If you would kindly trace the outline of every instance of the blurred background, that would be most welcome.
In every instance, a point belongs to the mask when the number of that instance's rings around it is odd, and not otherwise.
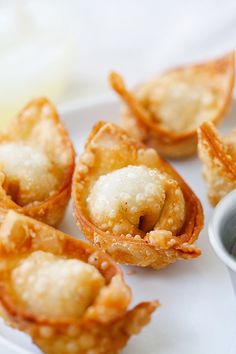
[[[236,48],[236,0],[210,0],[206,1],[194,0],[121,0],[117,1],[101,0],[0,0],[0,7],[0,126],[4,125],[29,99],[41,95],[47,95],[62,107],[74,101],[81,102],[96,96],[110,93],[106,75],[112,70],[120,71],[131,86],[165,68],[180,64],[211,58]]]

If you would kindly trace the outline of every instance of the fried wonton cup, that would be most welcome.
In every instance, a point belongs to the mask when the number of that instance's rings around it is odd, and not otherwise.
[[[18,212],[27,215],[51,225],[56,225],[61,220],[63,216],[70,197],[72,176],[74,168],[74,150],[67,132],[60,120],[55,108],[50,101],[45,98],[41,98],[31,101],[11,123],[7,129],[0,134],[0,208],[14,209]]]
[[[152,312],[157,308],[159,302],[149,302],[141,303],[131,310],[127,310],[131,297],[130,289],[124,282],[122,272],[111,258],[105,253],[90,245],[69,236],[40,222],[10,210],[1,222],[0,231],[0,298],[1,314],[10,325],[29,334],[33,340],[45,353],[56,354],[60,353],[67,354],[76,353],[80,354],[91,353],[101,354],[116,353],[124,346],[131,335],[139,332],[143,326],[149,322]]]
[[[201,252],[194,244],[197,239],[203,225],[203,213],[201,205],[197,197],[178,174],[166,161],[162,160],[154,149],[146,148],[140,143],[132,139],[125,131],[114,124],[110,123],[99,122],[93,129],[85,145],[85,150],[76,167],[73,180],[72,193],[74,215],[78,224],[82,231],[89,240],[109,253],[117,262],[145,267],[162,268],[179,259],[190,259],[198,257]]]
[[[213,207],[227,194],[231,191],[236,188],[236,130],[234,129],[231,133],[224,137],[221,137],[213,124],[209,122],[205,122],[198,130],[198,146],[199,156],[203,163],[203,174],[208,186],[208,197]]]
[[[218,124],[224,117],[226,112],[230,105],[234,86],[234,71],[235,61],[234,54],[231,53],[221,58],[204,63],[170,70],[140,86],[133,92],[127,90],[121,76],[116,73],[111,73],[110,78],[111,85],[125,103],[125,107],[121,113],[122,126],[132,135],[147,145],[154,148],[162,155],[173,158],[184,158],[190,156],[196,152],[197,144],[197,128],[203,121],[211,121]]]

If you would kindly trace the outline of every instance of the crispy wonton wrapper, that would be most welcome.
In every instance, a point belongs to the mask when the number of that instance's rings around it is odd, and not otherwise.
[[[190,259],[198,257],[201,252],[194,244],[197,239],[203,225],[203,212],[201,204],[199,200],[188,186],[172,167],[165,161],[160,158],[154,149],[146,148],[140,143],[128,136],[125,131],[114,124],[110,123],[99,122],[93,129],[89,136],[85,146],[85,151],[78,163],[75,172],[73,180],[72,192],[74,215],[78,224],[82,231],[89,240],[106,251],[117,261],[121,263],[136,265],[144,267],[162,268],[179,259]],[[166,208],[164,207],[159,221],[160,229],[141,234],[134,237],[130,234],[117,234],[107,231],[102,230],[99,226],[94,224],[90,218],[87,202],[88,195],[91,187],[99,177],[108,173],[130,165],[139,166],[146,166],[159,171],[164,174],[168,174],[173,180],[170,188],[167,192]],[[182,191],[185,205],[185,218],[182,226],[174,236],[171,231],[165,231],[165,225],[170,216],[173,225],[179,216],[172,210],[174,204],[178,208],[178,204],[175,200],[176,194],[174,189],[177,182]]]
[[[22,201],[22,193],[18,187],[19,180],[9,182],[0,163],[0,208],[13,209],[21,213],[32,217],[50,225],[57,225],[63,216],[70,197],[71,187],[71,183],[74,167],[74,150],[68,134],[60,120],[55,108],[50,101],[45,98],[40,98],[32,101],[27,105],[11,123],[7,130],[1,133],[0,138],[0,148],[6,144],[17,144],[29,147],[45,155],[49,160],[51,164],[53,178],[57,181],[55,190],[50,191],[46,198],[42,200],[33,200],[29,203],[23,205],[18,201]],[[41,179],[45,177],[40,176],[42,184],[38,184],[37,188],[41,192],[45,187],[45,182]],[[34,192],[31,181],[26,191],[29,194]],[[27,163],[24,159],[18,167]],[[9,156],[9,159],[14,159],[14,156]],[[38,183],[34,180],[33,186]],[[31,169],[30,164],[28,169]]]
[[[227,194],[231,191],[236,188],[236,130],[234,130],[227,136],[223,138],[220,135],[213,124],[209,122],[205,122],[198,130],[198,144],[199,156],[203,163],[203,174],[208,186],[208,196],[211,203],[214,206]]]
[[[115,354],[125,345],[131,335],[139,332],[150,320],[151,315],[158,305],[157,301],[141,303],[128,312],[127,308],[131,300],[130,290],[124,281],[122,272],[111,258],[105,253],[90,245],[69,236],[40,222],[10,210],[1,221],[0,232],[1,236],[0,249],[0,302],[2,315],[10,325],[29,334],[33,340],[45,353],[52,354],[66,353],[89,354]],[[67,259],[77,259],[94,266],[105,279],[105,284],[98,294],[93,303],[88,307],[80,318],[56,318],[43,315],[35,315],[19,297],[12,286],[12,273],[23,260],[35,251],[42,251]],[[61,281],[59,272],[55,282]],[[33,286],[31,292],[35,291]]]
[[[204,63],[170,70],[158,77],[140,86],[133,92],[127,90],[121,76],[116,73],[111,73],[110,78],[111,85],[125,103],[125,107],[121,113],[122,125],[129,133],[149,146],[154,148],[162,155],[173,158],[182,158],[190,156],[196,152],[197,144],[197,127],[204,121],[211,121],[218,124],[224,117],[228,109],[231,102],[234,85],[234,78],[235,62],[234,53],[231,53],[221,58]]]

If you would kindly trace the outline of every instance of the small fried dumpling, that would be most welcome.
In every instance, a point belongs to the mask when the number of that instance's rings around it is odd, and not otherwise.
[[[66,130],[60,121],[59,117],[53,105],[45,98],[40,98],[30,102],[11,123],[5,132],[0,133],[0,206],[7,209],[11,208],[51,225],[56,225],[62,218],[70,196],[71,184],[72,176],[74,168],[74,152],[73,147]]]
[[[211,203],[214,206],[227,194],[231,191],[236,188],[236,130],[234,129],[231,133],[224,137],[221,137],[213,124],[209,122],[205,122],[198,130],[198,144],[199,156],[203,163],[203,174],[208,186],[208,196]]]
[[[138,265],[145,267],[161,268],[180,259],[190,259],[199,256],[200,251],[194,244],[203,225],[203,214],[201,204],[192,191],[168,163],[162,160],[154,149],[146,148],[140,143],[132,139],[125,131],[114,124],[100,122],[93,129],[87,141],[84,152],[76,167],[73,180],[72,193],[74,213],[77,222],[82,231],[89,240],[105,250],[117,261],[121,263]]]
[[[222,120],[231,102],[234,84],[234,69],[235,63],[234,54],[231,53],[221,58],[201,64],[182,67],[170,70],[155,78],[141,85],[133,92],[127,90],[121,76],[115,73],[110,74],[110,81],[113,88],[123,100],[126,106],[123,110],[121,115],[122,125],[129,133],[149,146],[155,148],[159,153],[172,158],[181,158],[189,156],[196,152],[197,142],[197,128],[203,121],[213,121],[215,124]]]
[[[157,301],[141,303],[131,310],[127,310],[131,297],[130,290],[123,280],[122,272],[111,258],[106,254],[90,245],[69,236],[40,222],[10,210],[1,221],[0,232],[0,294],[1,314],[10,325],[29,334],[37,345],[47,354],[71,353],[80,354],[116,354],[125,345],[131,335],[139,332],[150,320],[151,315],[158,305]]]

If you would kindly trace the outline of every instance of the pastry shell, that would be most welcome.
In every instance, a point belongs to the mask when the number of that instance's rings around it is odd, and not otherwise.
[[[40,98],[31,101],[19,114],[11,123],[7,130],[0,134],[0,144],[9,143],[26,143],[30,146],[40,148],[41,151],[52,160],[55,167],[55,174],[56,178],[60,178],[60,182],[58,188],[44,200],[40,201],[36,201],[22,206],[15,202],[7,192],[5,177],[4,172],[0,170],[0,208],[12,209],[51,225],[57,225],[63,216],[70,197],[72,176],[74,169],[74,163],[75,155],[73,147],[68,134],[60,119],[56,110],[52,103],[47,98]],[[9,156],[9,159],[14,157]]]
[[[158,301],[140,303],[131,310],[126,310],[132,298],[130,290],[124,281],[122,272],[111,258],[105,253],[92,246],[74,238],[38,221],[10,210],[1,220],[0,232],[1,236],[0,249],[0,300],[1,314],[10,325],[29,334],[33,340],[46,354],[69,354],[73,353],[84,354],[88,353],[101,354],[115,354],[124,346],[131,335],[139,332],[143,326],[149,322],[152,313],[158,305]],[[51,253],[69,259],[79,259],[96,267],[105,279],[105,286],[100,292],[94,302],[85,311],[84,315],[78,319],[62,318],[58,319],[46,317],[42,315],[37,316],[22,306],[11,286],[10,277],[13,270],[20,261],[37,250]]]
[[[136,138],[140,140],[147,145],[156,149],[161,155],[176,159],[183,158],[193,155],[196,151],[197,147],[197,127],[178,131],[175,131],[167,127],[164,122],[160,124],[154,117],[152,111],[147,107],[145,108],[141,100],[141,91],[144,85],[141,85],[133,92],[127,90],[121,76],[116,73],[111,73],[110,78],[111,85],[125,103],[125,106],[121,113],[122,126]],[[224,57],[201,64],[176,68],[169,71],[153,81],[157,87],[163,77],[174,76],[169,80],[175,80],[175,75],[183,75],[183,83],[185,72],[192,79],[202,75],[202,82],[203,86],[211,85],[211,95],[216,98],[211,107],[212,113],[208,119],[217,124],[223,119],[231,103],[234,85],[235,60],[234,53],[230,53]],[[202,116],[207,112],[203,105],[201,113]],[[163,98],[160,98],[160,103],[164,102],[166,96],[164,92]],[[196,119],[193,112],[190,121]],[[202,99],[208,101],[207,97],[203,95]],[[177,119],[181,121],[181,114]],[[162,122],[160,113],[160,121]],[[168,109],[172,108],[169,105]]]
[[[225,195],[231,191],[236,188],[236,162],[233,156],[230,154],[229,147],[225,140],[220,135],[217,131],[214,125],[210,122],[204,122],[198,130],[198,146],[199,156],[203,163],[203,173],[204,177],[207,182],[208,186],[208,196],[212,206],[215,206]],[[236,142],[236,132],[234,131],[235,140]]]
[[[145,267],[162,268],[179,259],[190,259],[198,257],[201,252],[194,244],[197,239],[203,225],[203,212],[201,204],[199,200],[188,186],[172,167],[165,161],[160,158],[155,150],[144,147],[141,143],[134,140],[122,129],[114,124],[110,123],[99,122],[93,129],[89,136],[85,146],[85,151],[78,162],[75,171],[73,180],[72,193],[74,215],[79,227],[86,237],[92,242],[109,253],[117,262]],[[117,169],[124,167],[130,165],[144,165],[151,168],[156,168],[161,172],[166,173],[178,182],[183,194],[186,208],[185,220],[182,228],[178,234],[174,236],[169,232],[162,230],[147,233],[144,238],[138,237],[134,237],[129,234],[116,234],[107,231],[105,232],[98,227],[90,220],[87,208],[86,200],[91,186],[100,176]]]

